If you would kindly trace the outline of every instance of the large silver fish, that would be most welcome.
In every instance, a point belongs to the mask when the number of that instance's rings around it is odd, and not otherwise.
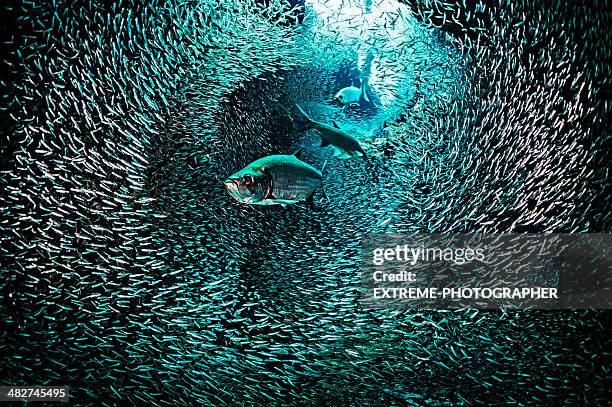
[[[224,181],[225,187],[231,196],[238,202],[255,205],[286,205],[304,201],[312,205],[312,199],[315,189],[322,186],[322,174],[316,169],[298,158],[299,151],[293,155],[272,155],[256,160],[241,170],[230,176]]]
[[[321,148],[332,144],[336,149],[335,156],[342,159],[361,156],[363,159],[367,159],[365,152],[357,140],[347,132],[341,129],[335,121],[332,121],[333,126],[328,125],[314,120],[298,105],[296,105],[299,110],[305,117],[308,120],[310,127],[314,128],[319,134],[321,138]]]
[[[362,97],[366,102],[369,102],[369,99],[367,95],[367,79],[363,79],[360,87],[350,86],[342,89],[334,96],[334,100],[345,106],[359,106]]]

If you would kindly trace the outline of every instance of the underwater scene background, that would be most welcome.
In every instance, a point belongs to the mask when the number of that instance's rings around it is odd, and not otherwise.
[[[607,233],[611,232],[610,85],[610,2],[534,1],[306,0],[62,1],[2,5],[8,22],[1,30],[3,47],[0,155],[1,385],[68,385],[75,404],[212,405],[380,406],[427,405],[606,405],[609,399],[609,311],[371,310],[359,304],[360,242],[366,233],[456,232]],[[314,205],[252,206],[234,202],[223,188],[223,180],[256,159],[272,154],[291,154],[301,148],[303,161],[322,171],[326,199],[316,191]],[[337,124],[356,136],[369,158],[338,160],[313,130],[300,131],[297,103],[318,121]],[[360,87],[365,79],[368,98],[355,106],[338,106],[333,97],[346,86]]]

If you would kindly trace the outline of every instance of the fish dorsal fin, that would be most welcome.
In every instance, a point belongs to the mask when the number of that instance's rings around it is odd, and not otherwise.
[[[337,123],[336,121],[332,120],[332,123],[335,128],[340,129],[340,127]]]
[[[303,146],[301,147],[292,155],[296,157],[296,158],[301,159],[301,154],[302,150],[306,147]]]

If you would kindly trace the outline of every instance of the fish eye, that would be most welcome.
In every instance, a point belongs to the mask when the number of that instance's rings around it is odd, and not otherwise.
[[[249,175],[245,175],[244,174],[243,179],[246,185],[251,185],[253,182],[253,177]]]

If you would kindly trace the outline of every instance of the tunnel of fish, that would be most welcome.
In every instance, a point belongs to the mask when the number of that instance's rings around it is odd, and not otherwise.
[[[441,2],[358,0],[146,2],[81,0],[4,6],[12,21],[2,32],[7,59],[1,106],[0,219],[2,314],[0,384],[66,384],[81,402],[222,405],[472,405],[501,403],[595,405],[607,400],[606,387],[609,312],[585,311],[368,310],[358,303],[360,238],[366,233],[457,232],[611,232],[610,135],[606,120],[611,106],[603,93],[610,79],[610,32],[602,28],[611,15],[602,7],[520,0],[494,6],[487,1]],[[300,160],[321,172],[324,194],[315,190],[311,204],[251,205],[235,201],[224,189],[223,180],[256,160],[271,155],[290,155],[301,149]],[[321,134],[307,126],[297,104],[313,119],[351,133],[368,157],[339,159],[334,146],[321,146]],[[346,105],[336,96],[347,87],[352,91],[352,103]]]

